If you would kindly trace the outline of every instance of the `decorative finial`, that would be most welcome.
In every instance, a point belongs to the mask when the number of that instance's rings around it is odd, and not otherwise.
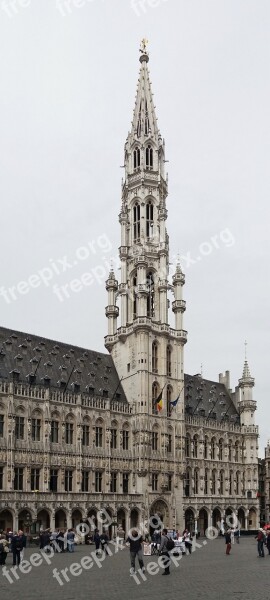
[[[245,362],[247,359],[247,340],[245,340]]]
[[[203,363],[201,363],[201,377],[203,377]]]
[[[144,61],[148,62],[149,60],[149,53],[147,49],[148,41],[146,38],[143,38],[141,42],[140,49],[141,56],[140,57],[140,62],[144,62]]]

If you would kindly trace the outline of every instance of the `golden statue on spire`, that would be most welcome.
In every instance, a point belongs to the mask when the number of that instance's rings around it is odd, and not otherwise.
[[[146,38],[143,38],[141,42],[140,51],[143,54],[147,54],[148,56],[147,46],[149,42],[148,41]]]

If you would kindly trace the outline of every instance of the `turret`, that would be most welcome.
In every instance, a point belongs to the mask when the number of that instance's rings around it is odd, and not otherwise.
[[[254,413],[257,407],[256,402],[253,398],[253,388],[255,383],[255,379],[251,377],[250,371],[247,359],[245,359],[242,378],[239,379],[239,384],[240,396],[239,400],[240,420],[241,425],[247,425],[247,426],[255,424]]]
[[[119,313],[119,309],[116,305],[116,292],[118,288],[118,283],[115,278],[115,274],[112,268],[109,274],[109,277],[106,282],[106,289],[108,293],[108,305],[106,308],[106,316],[108,319],[108,336],[112,336],[116,333],[117,327],[117,318]]]
[[[172,310],[175,315],[175,330],[182,330],[182,317],[183,313],[186,309],[186,302],[182,298],[182,288],[185,283],[185,277],[181,269],[180,263],[178,262],[175,273],[173,276],[173,280],[174,296],[175,300],[172,304]]]

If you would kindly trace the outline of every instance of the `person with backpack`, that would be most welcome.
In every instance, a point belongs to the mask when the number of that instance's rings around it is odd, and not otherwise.
[[[130,551],[130,560],[131,564],[130,573],[132,576],[135,572],[135,560],[137,555],[139,563],[140,569],[145,573],[144,561],[143,563],[142,546],[143,538],[137,529],[132,529],[131,533],[126,540],[126,544],[129,545]]]
[[[21,552],[23,549],[23,538],[21,533],[20,531],[20,535],[16,532],[15,532],[11,540],[11,549],[13,556],[13,566],[19,565],[21,560]]]
[[[264,551],[265,533],[264,531],[261,527],[258,531],[258,533],[255,539],[257,539],[258,555],[258,557],[264,557]]]
[[[169,552],[174,547],[174,543],[172,539],[168,537],[167,533],[168,533],[166,528],[164,528],[162,532],[161,539],[160,547],[159,551],[163,558],[163,562],[164,572],[162,575],[169,575],[170,573],[170,564],[171,564]],[[173,547],[171,543],[171,541],[173,543]]]

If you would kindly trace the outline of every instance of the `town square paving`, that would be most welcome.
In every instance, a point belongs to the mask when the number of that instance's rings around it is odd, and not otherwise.
[[[1,573],[0,591],[2,600],[49,600],[84,600],[90,598],[97,600],[115,600],[127,598],[129,600],[155,600],[159,598],[182,598],[190,600],[250,600],[265,600],[270,597],[270,557],[266,551],[265,558],[258,558],[255,538],[251,537],[241,537],[240,544],[233,544],[230,557],[225,555],[225,544],[222,538],[214,540],[198,540],[199,547],[190,555],[182,557],[177,564],[171,566],[171,575],[167,577],[162,576],[163,570],[157,565],[158,557],[145,557],[146,572],[143,580],[140,574],[136,575],[137,581],[129,574],[129,551],[126,547],[118,552],[111,546],[112,556],[108,556],[99,565],[89,559],[94,551],[94,546],[77,546],[74,553],[56,554],[46,560],[44,556],[37,558],[32,562],[41,563],[37,566],[31,566],[29,559],[31,554],[39,552],[38,548],[27,548],[25,554],[25,573],[16,570],[18,580],[10,570],[12,566],[12,554],[7,555],[7,573],[13,584]],[[58,578],[54,577],[54,568],[59,573],[64,570],[66,575],[61,574]]]

